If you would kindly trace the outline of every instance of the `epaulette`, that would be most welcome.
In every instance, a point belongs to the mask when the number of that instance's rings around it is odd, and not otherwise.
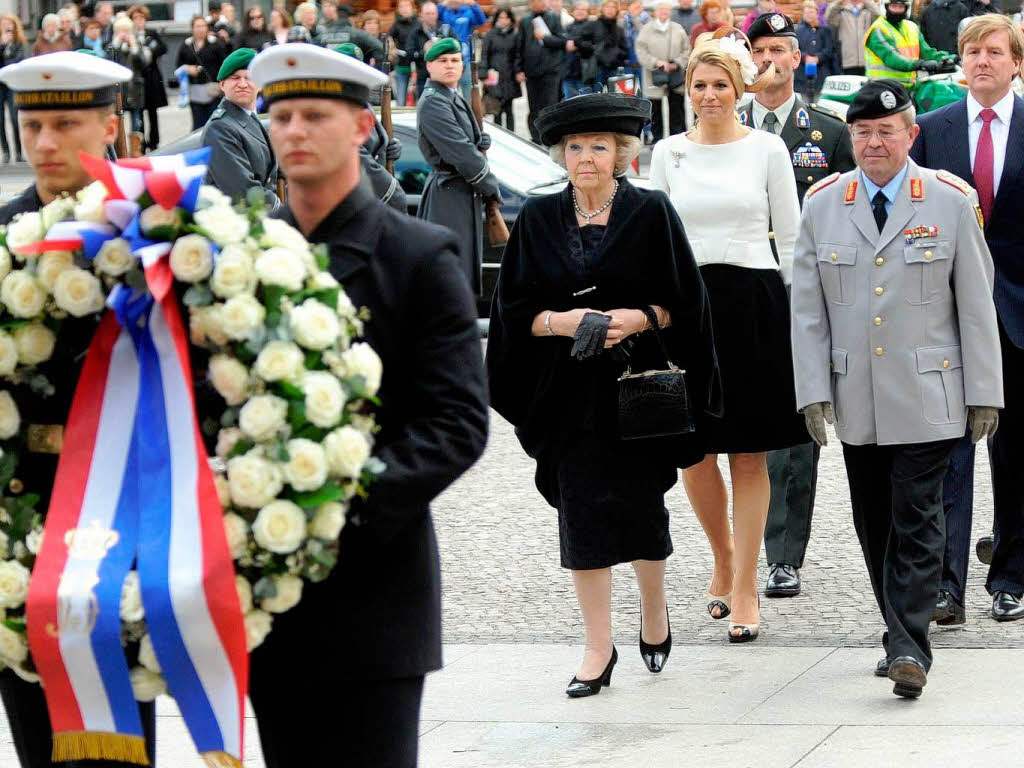
[[[841,174],[840,172],[835,172],[812,185],[805,194],[805,199],[810,197],[823,188],[832,184],[837,181]]]
[[[845,120],[842,115],[828,108],[815,104],[810,104],[809,107],[812,110],[845,123]]]
[[[225,115],[227,111],[223,107],[219,107],[210,115],[210,120],[217,119]]]
[[[938,179],[959,190],[966,196],[970,196],[973,189],[969,183],[957,176],[945,170],[940,170],[935,173]]]

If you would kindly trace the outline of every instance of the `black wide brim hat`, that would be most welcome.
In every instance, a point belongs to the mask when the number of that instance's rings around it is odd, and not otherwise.
[[[652,108],[650,100],[618,93],[602,93],[581,95],[545,108],[539,114],[536,121],[536,128],[544,145],[553,146],[567,135],[590,133],[618,133],[639,137],[644,127],[651,119]]]

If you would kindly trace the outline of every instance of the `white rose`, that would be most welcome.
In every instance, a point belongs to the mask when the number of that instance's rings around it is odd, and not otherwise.
[[[310,297],[290,312],[289,320],[291,329],[296,341],[302,346],[308,349],[322,350],[336,343],[339,339],[341,330],[337,313],[326,305]]]
[[[376,352],[366,343],[360,342],[354,344],[342,354],[342,363],[349,377],[362,376],[364,380],[364,387],[366,394],[373,396],[379,391],[382,375],[382,363]]]
[[[214,480],[219,502],[224,509],[230,508],[231,504],[230,489],[226,477],[222,474],[214,474]]]
[[[13,337],[6,332],[0,331],[0,376],[8,376],[13,373],[16,368],[18,361],[18,349]]]
[[[144,617],[144,612],[138,571],[132,570],[127,573],[123,583],[120,607],[120,616],[123,621],[128,622],[141,621]]]
[[[338,282],[328,271],[317,271],[311,278],[309,282],[309,288],[316,290],[324,290],[333,288],[339,286]]]
[[[61,273],[74,267],[74,255],[68,251],[49,251],[43,253],[38,260],[36,270],[36,277],[46,290],[52,293],[57,279]]]
[[[19,607],[24,604],[27,595],[30,575],[30,571],[18,562],[14,560],[7,560],[0,563],[0,608],[6,609]]]
[[[326,456],[320,444],[308,439],[301,438],[288,441],[287,446],[289,460],[284,466],[285,478],[294,490],[301,492],[316,490],[326,483],[328,472],[328,465]]]
[[[309,524],[308,530],[311,536],[330,542],[337,540],[346,522],[346,509],[344,505],[338,502],[328,502],[319,506]]]
[[[14,340],[17,350],[18,361],[25,365],[37,365],[50,359],[52,356],[56,340],[56,336],[51,329],[40,323],[31,323],[14,330]]]
[[[304,369],[304,355],[301,349],[292,342],[276,340],[266,344],[257,357],[253,369],[256,374],[265,381],[297,380],[301,376]]]
[[[228,340],[222,329],[221,318],[222,305],[214,304],[209,306],[189,308],[189,329],[191,342],[198,346],[204,346],[208,340],[218,346],[227,346]]]
[[[108,192],[102,182],[95,181],[78,192],[77,201],[74,207],[74,218],[78,220],[96,223],[106,223],[107,219],[104,205]]]
[[[218,205],[197,211],[193,215],[195,223],[200,227],[220,246],[243,242],[249,233],[249,224],[246,218],[236,213],[231,207],[223,205]]]
[[[233,449],[235,445],[243,436],[241,430],[236,427],[222,428],[218,433],[218,438],[215,450],[216,455],[222,459],[226,459]]]
[[[44,534],[44,530],[40,526],[30,531],[26,536],[25,543],[26,547],[31,554],[37,555],[41,549]]]
[[[140,229],[144,237],[154,240],[171,240],[176,237],[183,223],[183,210],[178,208],[167,209],[159,205],[151,205],[141,212],[139,221]]]
[[[283,613],[291,609],[301,600],[303,582],[301,578],[287,574],[272,577],[277,594],[271,598],[265,598],[261,600],[260,605],[263,610],[272,613]]]
[[[170,252],[169,263],[175,278],[184,282],[197,283],[209,277],[213,269],[213,258],[210,243],[202,236],[195,234],[190,234],[176,240]]]
[[[293,252],[280,247],[276,247],[263,252],[255,260],[255,270],[258,278],[263,284],[280,286],[289,291],[297,291],[301,289],[307,273],[306,268],[301,258]]]
[[[253,601],[253,597],[252,586],[244,576],[236,574],[235,578],[235,582],[239,600],[241,611],[243,615],[248,613],[252,609]]]
[[[22,214],[8,225],[6,233],[6,247],[16,254],[21,247],[37,242],[43,238],[45,232],[40,214],[34,211]]]
[[[130,670],[130,680],[135,700],[142,702],[152,702],[159,696],[167,693],[166,682],[162,676],[142,666],[137,666]]]
[[[59,307],[75,317],[82,317],[101,311],[104,306],[104,296],[101,283],[95,275],[81,268],[74,267],[60,273],[55,282],[53,292],[54,300]]]
[[[344,426],[329,433],[324,440],[323,445],[328,461],[331,473],[343,477],[357,478],[370,455],[370,445],[363,433],[350,426]]]
[[[232,513],[224,514],[223,519],[227,543],[232,560],[236,560],[247,552],[248,535],[249,525],[243,518],[236,514]]]
[[[112,276],[119,276],[124,274],[134,267],[137,260],[131,253],[129,242],[121,238],[114,238],[103,243],[93,262],[96,269],[101,273]]]
[[[197,208],[205,208],[213,206],[218,206],[225,207],[230,209],[232,204],[230,198],[218,189],[210,185],[202,185],[197,200]]]
[[[241,294],[228,299],[222,306],[220,314],[221,329],[231,339],[240,341],[250,338],[256,330],[262,326],[265,319],[266,313],[264,306],[253,296],[248,294]]]
[[[286,500],[276,500],[263,507],[258,513],[252,527],[253,534],[257,544],[265,550],[279,554],[287,554],[296,551],[305,539],[306,529],[306,519],[304,511],[294,503]]]
[[[245,434],[255,441],[260,442],[271,440],[284,425],[288,407],[286,401],[274,395],[259,395],[252,398],[242,406],[239,415],[239,426]]]
[[[138,660],[140,664],[151,672],[159,674],[161,671],[155,652],[152,641],[151,635],[147,633],[142,638],[139,643]]]
[[[33,684],[39,684],[41,680],[40,676],[38,674],[29,671],[18,665],[10,665],[10,669],[20,678],[24,681]]]
[[[345,318],[354,318],[357,313],[355,307],[346,292],[340,291],[338,296],[337,311],[339,316]]]
[[[210,288],[216,295],[222,298],[229,298],[244,293],[250,293],[255,289],[256,279],[252,257],[244,248],[238,245],[233,244],[225,247],[218,256],[210,282]]]
[[[26,636],[13,630],[0,623],[0,657],[5,662],[12,665],[19,665],[27,659],[28,655],[28,645]]]
[[[305,408],[306,418],[313,424],[322,428],[330,428],[336,426],[341,419],[345,401],[345,394],[340,382],[332,373],[325,371],[311,371],[304,374],[301,384],[302,388],[305,393]]]
[[[65,196],[59,196],[43,207],[40,212],[41,224],[44,231],[48,230],[56,223],[72,216],[75,202],[73,198]]]
[[[8,439],[17,434],[20,428],[20,414],[16,404],[13,398],[8,391],[0,391],[0,439]]]
[[[282,247],[297,253],[309,250],[310,246],[305,237],[296,229],[283,220],[267,218],[262,221],[263,234],[260,239],[261,245],[265,248]]]
[[[26,270],[22,269],[10,272],[0,285],[0,300],[12,315],[21,318],[32,318],[38,316],[43,310],[47,295],[46,291],[36,278]]]
[[[247,650],[250,652],[262,644],[272,628],[273,617],[264,611],[254,610],[247,613],[244,618],[247,640]]]
[[[0,282],[11,271],[13,264],[11,255],[7,248],[0,246]]]
[[[225,355],[215,355],[208,361],[208,377],[214,388],[224,399],[229,406],[241,405],[249,395],[251,388],[251,381],[247,367],[236,359]]]
[[[229,488],[233,504],[239,507],[257,509],[273,501],[280,492],[283,486],[282,473],[277,465],[256,454],[251,453],[241,456],[236,456],[227,462]]]

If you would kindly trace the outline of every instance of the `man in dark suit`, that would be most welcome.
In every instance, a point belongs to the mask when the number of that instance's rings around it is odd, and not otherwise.
[[[549,11],[546,0],[531,0],[529,13],[520,20],[518,33],[519,39],[513,64],[513,69],[517,82],[526,84],[529,109],[528,125],[532,141],[537,144],[542,143],[534,123],[541,110],[559,101],[563,66],[565,53],[577,50],[575,41],[566,37],[563,31],[560,15]]]
[[[959,49],[969,89],[966,99],[918,118],[921,131],[910,156],[917,162],[930,168],[947,170],[972,183],[978,193],[985,236],[995,264],[994,299],[998,314],[1006,401],[998,431],[989,443],[995,511],[995,546],[986,586],[993,599],[992,615],[998,622],[1024,619],[1024,477],[1020,470],[1020,458],[1024,453],[1024,232],[1018,219],[1024,204],[1024,102],[1011,91],[1011,83],[1024,58],[1024,36],[1007,17],[988,13],[969,22],[959,38]],[[966,437],[954,453],[944,485],[946,532],[945,564],[934,620],[941,624],[960,624],[965,622],[964,597],[969,556],[973,501],[974,447]]]
[[[795,69],[802,62],[796,32],[790,19],[781,12],[773,12],[761,16],[750,25],[748,36],[752,45],[754,62],[763,70],[771,63],[775,66],[775,77],[739,114],[744,125],[778,133],[789,148],[800,201],[811,185],[833,173],[851,171],[855,165],[850,137],[843,120],[825,108],[807,104],[794,90]],[[815,496],[820,447],[811,441],[767,454],[771,485],[771,500],[765,532],[765,545],[769,571],[765,592],[766,597],[789,597],[799,594],[801,587],[800,573],[809,539]]]
[[[372,485],[368,500],[354,503],[341,539],[337,566],[325,582],[307,585],[297,608],[275,617],[273,633],[251,656],[251,697],[267,767],[344,766],[348,768],[405,768],[416,765],[418,716],[425,673],[441,667],[440,568],[429,503],[481,455],[487,434],[486,388],[473,297],[457,263],[458,244],[449,230],[398,213],[376,199],[361,174],[358,151],[373,129],[374,117],[365,107],[371,87],[380,87],[386,77],[364,63],[331,50],[306,46],[274,46],[258,54],[249,67],[269,106],[271,143],[289,181],[288,207],[282,215],[312,242],[328,244],[330,271],[358,307],[367,306],[366,338],[383,362],[375,454],[387,467]]]

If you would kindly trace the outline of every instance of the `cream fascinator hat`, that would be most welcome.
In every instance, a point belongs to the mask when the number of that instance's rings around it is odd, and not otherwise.
[[[767,86],[773,78],[775,73],[774,64],[770,63],[764,72],[759,73],[758,67],[753,61],[751,53],[752,47],[748,37],[739,29],[729,26],[724,26],[714,31],[700,34],[696,39],[691,59],[697,61],[701,50],[710,47],[716,48],[736,62],[744,85],[745,93],[757,93]]]

